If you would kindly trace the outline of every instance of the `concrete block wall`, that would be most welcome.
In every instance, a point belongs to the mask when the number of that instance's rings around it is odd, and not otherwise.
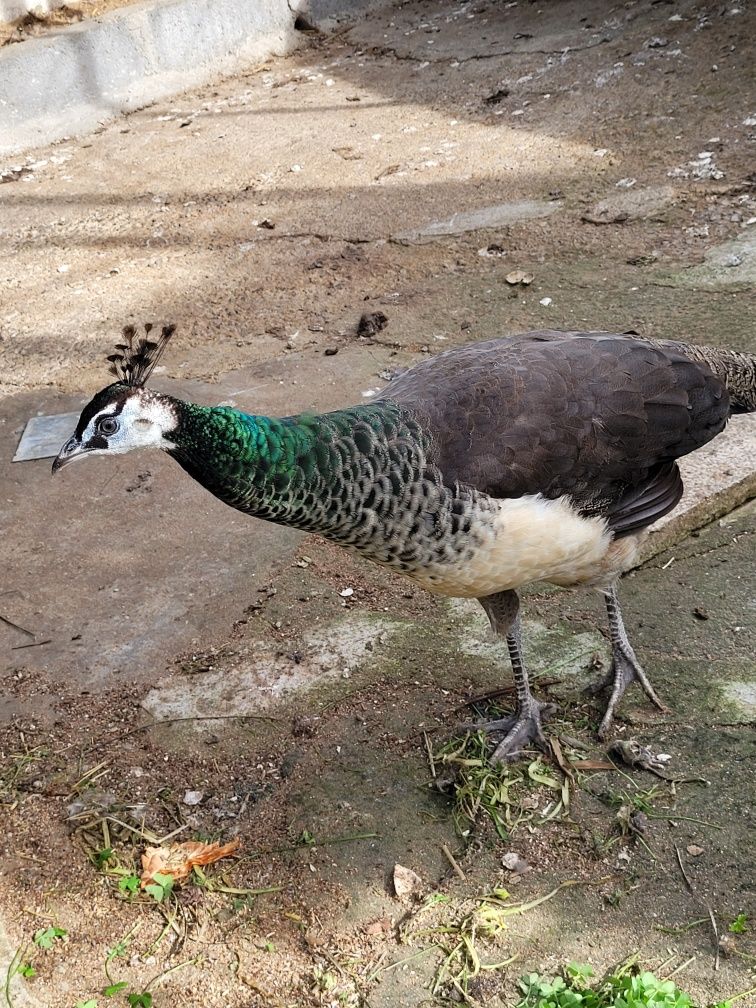
[[[148,0],[48,32],[40,37],[0,49],[0,157],[92,130],[100,123],[164,97],[196,87],[216,77],[293,50],[303,39],[293,24],[299,11],[325,27],[340,17],[355,17],[370,7],[381,6],[387,0]]]

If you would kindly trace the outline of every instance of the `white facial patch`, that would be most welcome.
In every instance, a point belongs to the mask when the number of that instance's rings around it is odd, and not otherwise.
[[[107,406],[91,420],[81,439],[83,445],[103,438],[107,439],[107,448],[90,448],[88,454],[123,453],[139,448],[159,448],[166,450],[175,447],[169,435],[177,427],[177,418],[170,402],[147,392],[138,392],[129,396],[120,410],[112,405]],[[110,418],[118,424],[118,430],[109,434],[107,422]]]

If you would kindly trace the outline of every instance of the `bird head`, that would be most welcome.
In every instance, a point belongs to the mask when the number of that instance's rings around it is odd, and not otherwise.
[[[52,466],[53,473],[79,458],[95,454],[119,454],[141,447],[159,447],[165,449],[173,447],[171,435],[178,425],[178,418],[171,399],[145,388],[145,384],[157,363],[175,327],[164,327],[157,341],[149,338],[152,325],[145,325],[146,336],[137,340],[134,326],[124,329],[125,342],[116,346],[116,353],[107,358],[118,380],[97,393],[82,411],[75,431],[62,447]]]

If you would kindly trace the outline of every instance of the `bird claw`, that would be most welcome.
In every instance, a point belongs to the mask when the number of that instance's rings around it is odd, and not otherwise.
[[[535,745],[543,751],[548,751],[548,741],[544,732],[542,723],[557,707],[553,704],[533,700],[526,710],[519,710],[508,717],[475,723],[466,727],[484,731],[489,734],[505,734],[497,744],[490,758],[492,764],[503,764],[518,759],[529,746]]]
[[[669,709],[660,699],[633,652],[627,653],[619,648],[614,651],[613,663],[610,672],[592,691],[597,693],[611,686],[612,690],[610,699],[598,730],[598,737],[603,740],[608,734],[613,722],[615,711],[627,688],[632,682],[637,681],[647,696],[661,712],[667,713]]]

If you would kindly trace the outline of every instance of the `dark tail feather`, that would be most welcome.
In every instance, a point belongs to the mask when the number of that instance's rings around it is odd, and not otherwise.
[[[756,411],[756,356],[736,351],[667,340],[647,340],[660,347],[676,350],[695,362],[704,364],[716,375],[724,381],[730,395],[732,413],[747,413]]]

